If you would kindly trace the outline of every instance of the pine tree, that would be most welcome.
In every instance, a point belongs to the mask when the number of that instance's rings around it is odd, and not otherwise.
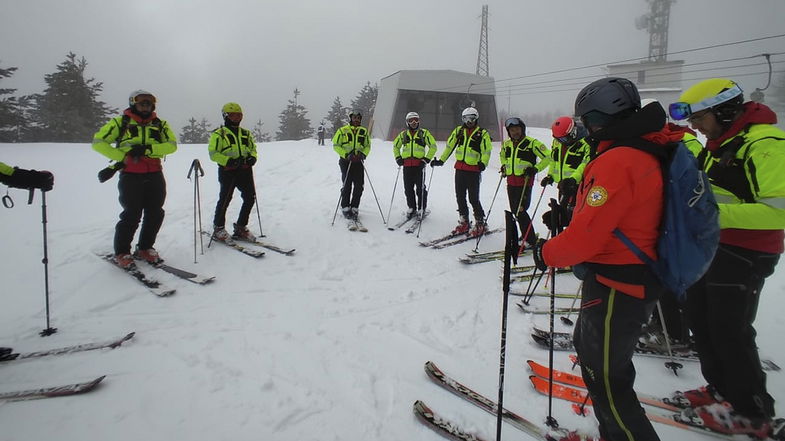
[[[303,106],[298,104],[297,99],[301,92],[295,88],[293,99],[289,100],[286,108],[279,115],[279,119],[280,123],[278,131],[276,133],[276,140],[299,140],[309,138],[313,135],[313,129],[310,125],[310,121],[307,117],[307,111]]]
[[[17,89],[0,88],[0,142],[12,142],[18,140],[18,123],[17,119],[18,111],[18,102],[16,97],[12,96],[8,97],[3,97],[6,95],[12,95]],[[16,67],[11,67],[7,68],[0,68],[0,79],[11,77],[18,68]]]
[[[209,142],[209,133],[207,129],[207,120],[203,118],[200,124],[193,116],[188,121],[189,125],[182,128],[180,139],[180,142],[185,143],[200,144]]]
[[[331,126],[329,132],[325,136],[325,138],[333,136],[338,130],[338,129],[344,125],[344,118],[347,117],[348,109],[343,106],[340,97],[336,97],[325,119]]]
[[[270,142],[272,139],[271,135],[267,132],[263,132],[263,123],[260,118],[253,127],[252,131],[254,138],[257,143],[264,142]]]
[[[358,110],[362,113],[364,121],[370,121],[374,111],[378,93],[378,85],[371,86],[370,82],[367,82],[365,86],[361,89],[355,99],[351,103],[351,110]]]
[[[85,78],[87,63],[84,57],[78,60],[74,53],[69,52],[65,61],[57,66],[57,72],[45,75],[46,88],[43,93],[34,95],[33,115],[36,126],[32,137],[37,141],[72,142],[88,142],[94,134],[117,110],[98,100],[103,87],[102,82],[95,82],[94,78]]]

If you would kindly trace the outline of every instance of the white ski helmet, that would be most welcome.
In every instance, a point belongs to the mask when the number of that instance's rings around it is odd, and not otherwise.
[[[417,118],[418,119],[420,118],[418,113],[414,112],[409,112],[406,114],[405,121],[408,123],[409,120],[413,118]]]
[[[475,122],[479,119],[479,114],[476,108],[472,107],[468,107],[462,111],[462,119],[464,123],[467,122]]]
[[[129,107],[133,107],[136,102],[137,102],[136,98],[142,96],[148,96],[152,97],[153,111],[155,108],[156,98],[151,92],[144,90],[140,89],[134,91],[129,94]]]

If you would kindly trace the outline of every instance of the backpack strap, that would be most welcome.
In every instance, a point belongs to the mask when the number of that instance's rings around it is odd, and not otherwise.
[[[115,148],[119,148],[121,140],[127,129],[130,121],[130,117],[127,115],[123,114],[120,126],[118,135],[116,139],[116,143]]]

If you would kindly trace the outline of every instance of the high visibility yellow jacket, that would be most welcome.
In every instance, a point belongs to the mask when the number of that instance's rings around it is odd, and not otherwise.
[[[177,150],[176,137],[166,121],[154,117],[146,121],[140,122],[138,117],[127,111],[123,115],[115,117],[105,124],[94,136],[92,148],[111,160],[126,163],[123,172],[138,173],[161,171],[161,159]],[[135,145],[148,145],[149,149],[144,156],[137,158],[126,157],[127,152]]]
[[[235,158],[258,157],[254,138],[252,132],[239,126],[236,131],[226,126],[222,126],[212,132],[208,146],[208,150],[211,160],[222,166],[226,166],[227,160]]]
[[[7,176],[8,176],[12,175],[14,171],[13,167],[7,165],[1,162],[0,163],[0,174]]]
[[[370,138],[367,128],[360,126],[345,125],[337,130],[332,140],[334,150],[338,153],[341,158],[347,158],[349,154],[357,154],[361,153],[367,157],[371,149]]]
[[[682,141],[689,150],[697,157],[698,157],[703,149],[703,146],[697,138],[696,136],[686,131],[683,137],[682,136]]]
[[[451,156],[454,150],[456,157],[455,169],[473,170],[480,171],[479,165],[481,162],[485,168],[489,163],[492,146],[490,136],[486,130],[478,126],[469,129],[462,125],[457,127],[453,130],[448,138],[445,149],[440,158],[441,161],[446,161]],[[468,166],[464,167],[462,163]]]
[[[436,141],[430,132],[427,129],[419,128],[415,131],[408,129],[402,131],[395,139],[393,143],[393,154],[396,159],[400,158],[407,159],[411,158],[416,159],[424,159],[422,158],[432,159],[437,151]]]
[[[538,172],[543,170],[549,165],[548,153],[547,149],[543,143],[532,137],[526,136],[517,142],[510,139],[505,140],[501,147],[500,156],[500,161],[506,176],[523,176],[526,169],[530,167],[535,167]]]
[[[550,159],[548,175],[552,177],[554,181],[558,183],[567,178],[573,178],[576,182],[580,182],[582,178],[584,170],[590,159],[590,145],[582,138],[567,147],[554,138],[550,154]]]

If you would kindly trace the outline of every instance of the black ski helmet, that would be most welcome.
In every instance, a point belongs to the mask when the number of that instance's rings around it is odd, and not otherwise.
[[[639,110],[641,106],[639,93],[636,86],[629,79],[616,77],[608,77],[593,82],[583,88],[576,97],[575,106],[575,116],[581,119],[586,127],[597,126],[603,127],[613,120],[622,118],[632,112]]]

